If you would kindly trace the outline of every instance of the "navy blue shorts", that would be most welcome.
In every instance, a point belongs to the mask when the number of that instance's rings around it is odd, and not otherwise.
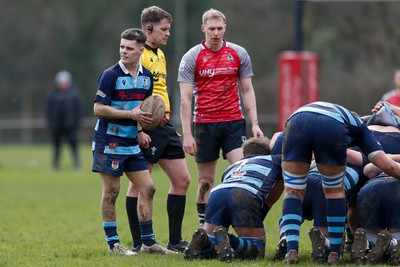
[[[327,227],[326,210],[326,202],[325,197],[322,186],[322,180],[320,175],[316,174],[309,174],[307,177],[307,187],[305,195],[302,204],[302,215],[304,219],[310,220],[314,220],[313,225],[315,227]]]
[[[93,161],[92,172],[100,172],[119,177],[123,175],[124,172],[134,172],[139,171],[148,170],[148,166],[146,161],[141,153],[134,155],[125,155],[105,154],[101,152],[93,151]]]
[[[387,132],[371,131],[376,140],[380,143],[385,153],[394,154],[399,154],[400,152],[400,132]]]
[[[164,125],[157,127],[152,130],[148,131],[145,130],[144,132],[149,135],[152,140],[148,148],[141,148],[142,151],[147,162],[153,163],[157,163],[161,159],[178,159],[185,158],[185,154],[183,148],[180,138],[173,125],[168,123]]]
[[[235,149],[240,148],[246,140],[246,123],[244,119],[240,120],[224,122],[208,123],[194,123],[194,137],[197,145],[196,162],[201,163],[211,162],[217,160],[220,154],[220,149],[222,149],[224,159],[226,158],[226,154]]]
[[[283,146],[282,150],[283,156],[283,161],[293,161],[311,163],[312,155],[313,151],[317,163],[328,165],[342,166],[346,165],[346,155],[348,140],[348,130],[345,125],[334,119],[328,116],[323,115],[311,112],[303,112],[296,114],[288,120],[283,138]]]
[[[269,210],[264,204],[261,209],[261,200],[254,194],[244,189],[236,188],[224,188],[212,192],[209,197],[206,207],[205,218],[205,222],[226,227],[233,226],[241,226],[257,228],[264,227],[263,222]]]
[[[369,181],[363,186],[358,194],[357,205],[357,218],[358,226],[367,229],[371,229],[400,228],[400,211],[399,207],[400,203],[400,181],[394,178],[374,178]]]

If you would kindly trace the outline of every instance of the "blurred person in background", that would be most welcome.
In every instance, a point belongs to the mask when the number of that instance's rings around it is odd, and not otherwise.
[[[398,69],[396,69],[394,75],[394,80],[395,88],[389,91],[382,96],[382,101],[385,101],[393,105],[400,106],[400,68]]]
[[[55,76],[55,87],[49,95],[47,99],[46,110],[46,117],[52,140],[53,146],[53,156],[52,167],[54,170],[58,170],[60,166],[60,150],[63,138],[66,137],[72,151],[73,163],[75,169],[80,169],[80,162],[78,150],[78,132],[80,124],[80,120],[82,113],[82,107],[83,105],[81,96],[79,91],[73,84],[71,73],[66,70],[60,70]]]

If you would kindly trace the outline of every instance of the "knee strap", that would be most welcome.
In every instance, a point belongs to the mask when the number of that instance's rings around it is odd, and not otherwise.
[[[341,172],[338,174],[330,176],[326,176],[321,174],[323,187],[330,188],[337,188],[342,186],[345,175],[345,173],[343,172]]]
[[[307,185],[307,177],[308,173],[304,174],[293,174],[289,172],[285,171],[283,171],[284,182],[285,186],[296,189],[305,189]]]

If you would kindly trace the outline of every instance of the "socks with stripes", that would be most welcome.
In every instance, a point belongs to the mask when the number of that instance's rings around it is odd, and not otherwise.
[[[336,252],[339,256],[340,253],[345,224],[346,214],[345,198],[339,199],[326,199],[326,209],[328,229],[329,237],[331,252]]]
[[[228,235],[230,244],[237,254],[241,259],[253,259],[257,258],[258,254],[258,249],[256,245],[252,241],[245,238],[236,237],[235,235],[229,234]]]
[[[150,221],[143,222],[139,222],[141,234],[141,237],[143,244],[147,246],[151,246],[155,244],[156,243],[152,225],[152,220],[148,220]]]
[[[200,227],[203,227],[205,222],[205,210],[206,204],[204,203],[197,203],[197,210],[199,218]]]
[[[117,222],[103,222],[103,227],[106,235],[106,239],[110,249],[114,248],[114,244],[117,243],[119,243],[119,237],[117,233]]]
[[[286,236],[287,246],[287,252],[294,250],[298,252],[300,227],[302,220],[302,202],[300,199],[292,198],[285,198],[283,202],[282,217],[282,227]]]

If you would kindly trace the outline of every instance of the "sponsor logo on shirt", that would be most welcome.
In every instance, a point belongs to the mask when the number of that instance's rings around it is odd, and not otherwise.
[[[103,98],[107,97],[106,96],[106,94],[100,90],[98,90],[96,94],[97,95]]]

